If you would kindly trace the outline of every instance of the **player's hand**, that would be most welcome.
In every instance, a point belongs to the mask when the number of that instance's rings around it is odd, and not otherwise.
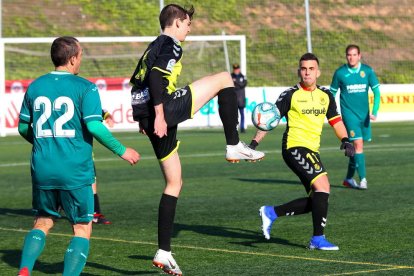
[[[154,124],[154,134],[158,136],[160,138],[164,137],[162,136],[167,136],[167,124],[163,116],[156,116]]]
[[[130,163],[131,165],[135,165],[140,159],[140,154],[138,152],[131,148],[126,148],[126,150],[124,154],[120,157]]]
[[[146,135],[147,135],[143,126],[141,122],[139,122],[139,133]]]
[[[370,114],[370,120],[375,121],[376,119],[378,117],[372,114]]]
[[[113,127],[115,123],[113,119],[112,115],[109,114],[105,120],[105,121],[108,126],[108,127],[112,128]]]
[[[341,142],[340,150],[344,150],[344,152],[345,156],[350,157],[354,156],[355,152],[355,149],[353,145],[346,136],[345,138],[342,138]]]

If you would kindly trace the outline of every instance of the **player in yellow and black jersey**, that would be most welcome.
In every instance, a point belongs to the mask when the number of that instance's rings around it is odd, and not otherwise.
[[[329,90],[316,85],[316,80],[320,75],[318,58],[313,53],[306,53],[300,59],[298,73],[301,80],[299,84],[283,92],[276,101],[276,105],[280,112],[281,117],[286,117],[287,124],[282,143],[282,155],[285,162],[292,171],[299,177],[307,192],[307,197],[297,199],[279,206],[262,206],[259,211],[262,222],[262,230],[266,239],[270,239],[270,231],[273,223],[278,217],[296,215],[312,212],[313,226],[313,235],[309,243],[309,249],[330,250],[338,250],[339,247],[329,242],[323,234],[327,222],[328,202],[330,186],[326,171],[323,165],[319,154],[320,138],[325,118],[327,118],[335,133],[342,142],[340,149],[344,149],[347,157],[353,156],[355,151],[353,146],[349,141],[345,127],[337,110],[335,101]],[[255,148],[268,132],[258,131],[249,146]]]
[[[240,141],[237,130],[238,116],[237,100],[233,81],[229,72],[223,72],[202,78],[182,88],[176,88],[177,79],[181,72],[183,51],[181,45],[190,31],[191,22],[194,12],[194,8],[186,9],[173,3],[163,8],[159,17],[162,34],[150,44],[139,61],[130,81],[133,87],[131,92],[133,113],[134,120],[139,121],[140,131],[148,136],[159,161],[166,185],[159,206],[158,229],[158,242],[159,248],[153,260],[154,265],[173,275],[182,275],[181,271],[171,254],[171,241],[176,205],[182,186],[181,164],[178,153],[179,142],[177,138],[177,125],[182,122],[193,117],[198,110],[214,97],[218,97],[219,113],[223,126],[226,142],[226,152],[225,156],[228,161],[234,163],[240,160],[255,161],[263,159],[264,153],[251,149],[244,143]]]

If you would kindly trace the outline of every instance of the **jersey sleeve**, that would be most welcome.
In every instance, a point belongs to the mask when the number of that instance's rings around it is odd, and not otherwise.
[[[103,120],[102,115],[102,108],[99,94],[96,85],[91,83],[89,87],[87,89],[85,94],[83,98],[81,110],[82,114],[82,119],[83,119],[85,123],[87,123],[91,121],[101,121]]]
[[[166,42],[163,44],[157,57],[152,68],[152,70],[158,70],[164,73],[169,75],[171,74],[175,64],[181,59],[182,55],[182,50],[181,46],[172,41],[170,42]]]
[[[337,107],[334,96],[333,95],[330,91],[324,88],[323,91],[328,95],[329,101],[328,109],[326,115],[327,118],[330,125],[332,126],[336,124],[338,122],[342,120],[342,119],[337,109]]]
[[[19,117],[20,120],[25,122],[30,123],[32,122],[31,106],[29,93],[30,85],[26,93],[25,94],[22,104]]]
[[[371,89],[373,89],[379,86],[380,85],[377,77],[376,74],[372,68],[371,68],[369,76],[369,87],[370,85]]]
[[[338,70],[336,70],[332,78],[331,84],[330,87],[330,92],[335,96],[338,91],[339,85],[339,78],[338,74],[339,76]]]
[[[279,110],[281,118],[286,116],[290,108],[291,104],[291,100],[293,93],[293,88],[292,88],[282,92],[276,101],[275,104]]]

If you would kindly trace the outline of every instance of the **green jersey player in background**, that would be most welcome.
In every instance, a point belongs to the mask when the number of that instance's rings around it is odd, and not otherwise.
[[[361,54],[359,46],[350,44],[346,48],[346,55],[347,63],[338,68],[334,73],[330,89],[334,96],[340,89],[340,105],[342,117],[348,132],[349,139],[353,142],[356,152],[354,156],[350,158],[346,177],[343,183],[344,186],[352,188],[367,189],[367,184],[365,160],[363,149],[363,141],[371,141],[371,131],[370,120],[376,120],[377,115],[380,103],[380,85],[374,70],[368,65],[361,63]],[[368,94],[370,87],[374,94],[374,99],[373,106],[371,114],[369,108],[369,99]],[[360,185],[352,178],[357,170],[360,180]]]
[[[82,57],[82,49],[77,39],[70,37],[61,37],[54,40],[51,47],[51,57],[55,66],[55,70],[38,78],[30,84],[24,98],[20,112],[19,133],[29,142],[33,145],[31,158],[32,194],[32,203],[35,216],[34,227],[25,237],[22,253],[19,275],[25,276],[30,275],[36,260],[42,252],[45,245],[46,236],[54,223],[53,218],[60,217],[58,208],[62,207],[73,228],[74,236],[71,240],[65,254],[64,259],[63,275],[70,276],[79,275],[83,269],[89,252],[89,241],[92,229],[92,222],[94,210],[94,199],[91,185],[95,180],[92,156],[92,144],[94,137],[102,144],[132,165],[139,161],[140,155],[133,149],[125,147],[117,140],[112,135],[102,123],[102,109],[97,86],[91,82],[78,76]]]

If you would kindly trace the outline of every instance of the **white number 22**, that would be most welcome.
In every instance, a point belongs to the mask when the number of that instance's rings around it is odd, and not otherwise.
[[[63,125],[67,122],[73,118],[74,112],[74,105],[72,100],[68,97],[63,96],[59,97],[53,102],[53,107],[49,98],[43,96],[37,97],[34,102],[34,111],[41,111],[41,107],[43,104],[43,112],[39,118],[36,123],[36,138],[49,137],[75,137],[75,129],[63,129]],[[48,120],[51,117],[52,111],[61,111],[62,106],[66,106],[65,112],[59,117],[55,121],[52,129],[43,128],[44,125]]]

